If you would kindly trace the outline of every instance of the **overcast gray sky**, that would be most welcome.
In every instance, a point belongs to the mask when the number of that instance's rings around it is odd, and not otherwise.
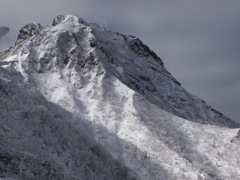
[[[16,39],[19,29],[27,23],[34,22],[38,22],[42,24],[51,24],[53,18],[60,14],[72,14],[80,16],[86,20],[95,22],[104,26],[113,31],[117,31],[124,34],[131,34],[137,36],[160,56],[165,64],[166,68],[180,81],[185,88],[193,94],[200,97],[213,107],[219,110],[229,117],[240,122],[240,0],[203,0],[199,1],[189,0],[0,0],[0,26],[7,26],[11,29],[10,33],[2,38],[0,44],[0,49],[13,45]]]

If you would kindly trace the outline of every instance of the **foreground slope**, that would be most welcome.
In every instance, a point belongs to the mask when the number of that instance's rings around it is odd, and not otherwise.
[[[0,70],[1,76],[0,80],[1,102],[0,127],[1,137],[0,172],[3,177],[10,177],[22,179],[164,179],[239,179],[240,175],[239,169],[240,163],[238,129],[228,129],[240,126],[236,123],[210,107],[202,100],[190,94],[182,88],[180,84],[164,67],[162,60],[136,37],[113,33],[96,24],[87,22],[75,16],[56,16],[52,26],[43,26],[39,24],[29,24],[22,28],[15,46],[1,53]]]

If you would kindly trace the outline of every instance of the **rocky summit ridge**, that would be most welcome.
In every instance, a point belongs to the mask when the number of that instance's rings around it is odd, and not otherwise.
[[[165,68],[162,60],[146,45],[138,37],[114,33],[97,24],[85,21],[77,16],[67,15],[60,15],[55,18],[51,26],[45,26],[35,23],[28,24],[21,29],[15,45],[0,53],[0,132],[1,136],[0,153],[0,174],[1,178],[30,179],[236,179],[240,177],[239,162],[239,124],[210,107],[202,100],[186,91],[181,85]]]

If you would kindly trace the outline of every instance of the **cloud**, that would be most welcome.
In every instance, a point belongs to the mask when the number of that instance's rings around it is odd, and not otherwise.
[[[0,26],[0,39],[8,33],[9,33],[10,29],[8,27],[4,26]]]
[[[32,22],[38,22],[42,24],[51,24],[53,18],[59,14],[75,14],[87,20],[96,22],[112,30],[127,34],[132,34],[137,36],[160,56],[163,60],[168,70],[191,92],[202,98],[209,103],[233,119],[240,121],[240,115],[239,111],[240,107],[240,73],[239,69],[240,65],[240,1],[238,0],[204,0],[200,1],[184,0],[150,0],[120,0],[43,0],[39,1],[35,0],[22,0],[18,3],[14,0],[4,0],[0,9],[0,22],[5,25],[11,28],[9,35],[4,37],[0,45],[1,49],[13,44],[16,39],[19,29],[27,23]]]

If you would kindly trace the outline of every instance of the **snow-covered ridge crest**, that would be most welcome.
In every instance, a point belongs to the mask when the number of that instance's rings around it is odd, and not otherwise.
[[[217,124],[226,126],[235,127],[240,125],[231,120],[219,112],[213,109],[202,100],[188,93],[181,85],[165,68],[161,59],[146,45],[140,40],[134,36],[123,35],[119,33],[114,33],[94,23],[87,22],[77,16],[67,15],[59,15],[53,21],[52,26],[42,26],[38,24],[30,24],[25,26],[20,32],[17,42],[21,41],[23,43],[17,44],[13,52],[20,48],[25,57],[20,66],[24,66],[24,70],[28,72],[32,72],[36,71],[41,73],[50,71],[55,69],[60,75],[66,77],[63,73],[68,74],[72,74],[71,78],[75,78],[73,84],[79,84],[78,80],[83,78],[81,72],[88,73],[90,69],[94,69],[99,72],[103,70],[105,72],[113,75],[126,85],[163,109],[181,117],[191,120],[203,123]]]
[[[22,28],[15,46],[0,53],[0,171],[0,177],[19,179],[74,179],[78,180],[87,179],[143,179],[175,179],[179,180],[186,179],[196,180],[203,179],[229,179],[238,180],[240,176],[239,137],[239,129],[228,128],[240,126],[210,107],[202,100],[188,93],[181,85],[165,68],[161,59],[137,37],[112,32],[94,23],[87,22],[80,18],[70,15],[60,15],[54,19],[52,26],[45,26],[35,23],[27,25]]]

